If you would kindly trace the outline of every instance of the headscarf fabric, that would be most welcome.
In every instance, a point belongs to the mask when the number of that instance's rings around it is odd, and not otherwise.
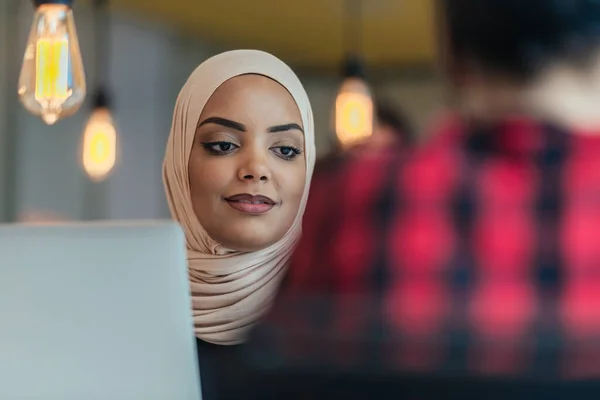
[[[242,343],[249,330],[269,309],[285,272],[288,261],[301,234],[301,223],[308,196],[315,159],[314,123],[309,99],[299,79],[287,65],[271,54],[254,50],[237,50],[219,54],[207,60],[195,69],[181,90],[177,99],[163,165],[163,178],[167,199],[172,216],[181,225],[186,237],[194,329],[197,337],[212,344],[229,345]],[[258,74],[272,79],[288,90],[300,110],[304,130],[306,170],[306,181],[299,209],[292,226],[282,239],[267,248],[258,251],[246,252],[228,250],[211,238],[200,224],[194,212],[190,193],[188,163],[198,122],[206,103],[219,86],[231,78],[247,74]]]

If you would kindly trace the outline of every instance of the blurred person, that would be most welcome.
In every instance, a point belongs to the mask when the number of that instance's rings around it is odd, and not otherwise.
[[[435,139],[412,155],[401,153],[374,158],[346,157],[329,176],[329,184],[312,192],[304,220],[304,234],[295,253],[285,287],[268,319],[256,332],[251,360],[280,379],[270,394],[284,398],[396,398],[413,395],[417,398],[581,398],[587,388],[585,379],[600,379],[597,340],[600,336],[600,116],[600,2],[593,0],[443,0],[450,57],[447,61],[458,98],[453,110],[431,124]]]
[[[246,376],[237,360],[237,353],[249,330],[269,308],[286,270],[287,263],[300,236],[301,221],[308,195],[315,156],[313,117],[307,94],[294,72],[280,60],[265,52],[250,50],[224,52],[209,59],[196,68],[182,88],[177,100],[163,167],[165,189],[172,216],[183,228],[187,243],[193,314],[203,395],[204,400],[227,398],[228,391],[239,391]]]

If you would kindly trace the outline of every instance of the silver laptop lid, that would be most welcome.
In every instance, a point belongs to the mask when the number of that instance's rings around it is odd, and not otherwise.
[[[191,312],[184,237],[179,227],[172,222],[128,222],[124,223],[99,223],[41,226],[10,225],[0,226],[0,399],[55,400],[200,400],[200,391]]]

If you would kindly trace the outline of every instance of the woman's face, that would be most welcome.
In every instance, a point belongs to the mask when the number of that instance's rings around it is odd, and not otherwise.
[[[297,214],[305,184],[306,167],[304,153],[304,136],[301,115],[295,101],[285,88],[271,79],[258,75],[241,75],[225,82],[215,91],[206,104],[199,119],[188,167],[191,195],[194,211],[199,221],[211,238],[230,249],[241,251],[253,251],[265,248],[281,239],[291,226]]]

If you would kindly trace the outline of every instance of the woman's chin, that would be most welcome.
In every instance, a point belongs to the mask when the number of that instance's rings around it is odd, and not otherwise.
[[[243,228],[231,233],[217,241],[227,248],[238,251],[249,252],[259,251],[265,249],[280,240],[284,235],[274,235],[272,224],[271,226],[259,227],[255,226]]]

